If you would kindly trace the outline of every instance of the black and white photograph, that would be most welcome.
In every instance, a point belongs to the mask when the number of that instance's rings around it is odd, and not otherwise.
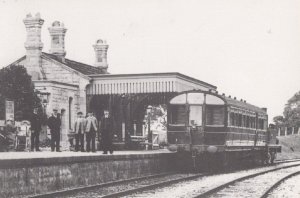
[[[300,198],[300,0],[0,0],[0,198],[115,198],[119,197],[153,198]]]

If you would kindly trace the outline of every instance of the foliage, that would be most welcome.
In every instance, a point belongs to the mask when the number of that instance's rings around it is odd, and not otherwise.
[[[25,67],[18,65],[11,65],[0,70],[0,119],[5,119],[5,99],[13,100],[15,105],[15,120],[19,121],[22,120],[29,120],[35,106],[36,108],[42,109],[41,104],[36,92],[34,91],[34,87],[30,75],[28,75]]]
[[[276,126],[296,127],[299,127],[300,125],[300,91],[290,98],[285,106],[283,114],[283,116],[277,116],[273,118],[273,120]]]
[[[283,116],[276,116],[273,118],[273,122],[274,122],[276,126],[283,126],[285,121]]]

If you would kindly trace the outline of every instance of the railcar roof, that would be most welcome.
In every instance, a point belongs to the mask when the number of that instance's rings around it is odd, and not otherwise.
[[[248,109],[255,112],[263,114],[267,114],[264,110],[259,107],[256,106],[245,102],[243,101],[238,100],[231,98],[223,96],[221,97],[224,98],[227,102],[228,105],[237,107],[239,108]]]

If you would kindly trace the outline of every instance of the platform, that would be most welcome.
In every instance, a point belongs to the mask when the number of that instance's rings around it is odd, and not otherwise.
[[[106,156],[104,157],[112,156],[110,157],[129,155],[144,155],[155,154],[168,153],[172,153],[172,152],[166,149],[161,149],[157,150],[145,150],[139,151],[141,150],[135,151],[114,151],[112,155],[110,154],[103,154],[102,151],[97,151],[96,153],[90,152],[77,152],[71,151],[53,152],[49,151],[35,152],[0,152],[0,164],[1,166],[1,161],[6,160],[27,159],[38,159],[36,158],[44,159],[55,158],[74,157],[79,157],[100,156]]]
[[[174,164],[175,154],[167,150],[150,150],[148,151],[116,151],[111,155],[109,154],[105,155],[99,151],[95,153],[79,152],[52,152],[48,151],[38,152],[12,152],[0,153],[0,197],[21,197],[38,194],[63,190],[72,188],[95,185],[113,181],[139,177],[156,174],[159,174],[171,171]]]

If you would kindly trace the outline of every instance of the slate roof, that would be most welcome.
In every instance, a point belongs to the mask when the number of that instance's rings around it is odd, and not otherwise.
[[[54,60],[60,63],[85,75],[100,74],[105,74],[105,71],[104,71],[100,68],[89,65],[65,58],[64,62],[61,58],[60,58],[55,55],[51,54],[50,54],[43,52],[41,55]]]

